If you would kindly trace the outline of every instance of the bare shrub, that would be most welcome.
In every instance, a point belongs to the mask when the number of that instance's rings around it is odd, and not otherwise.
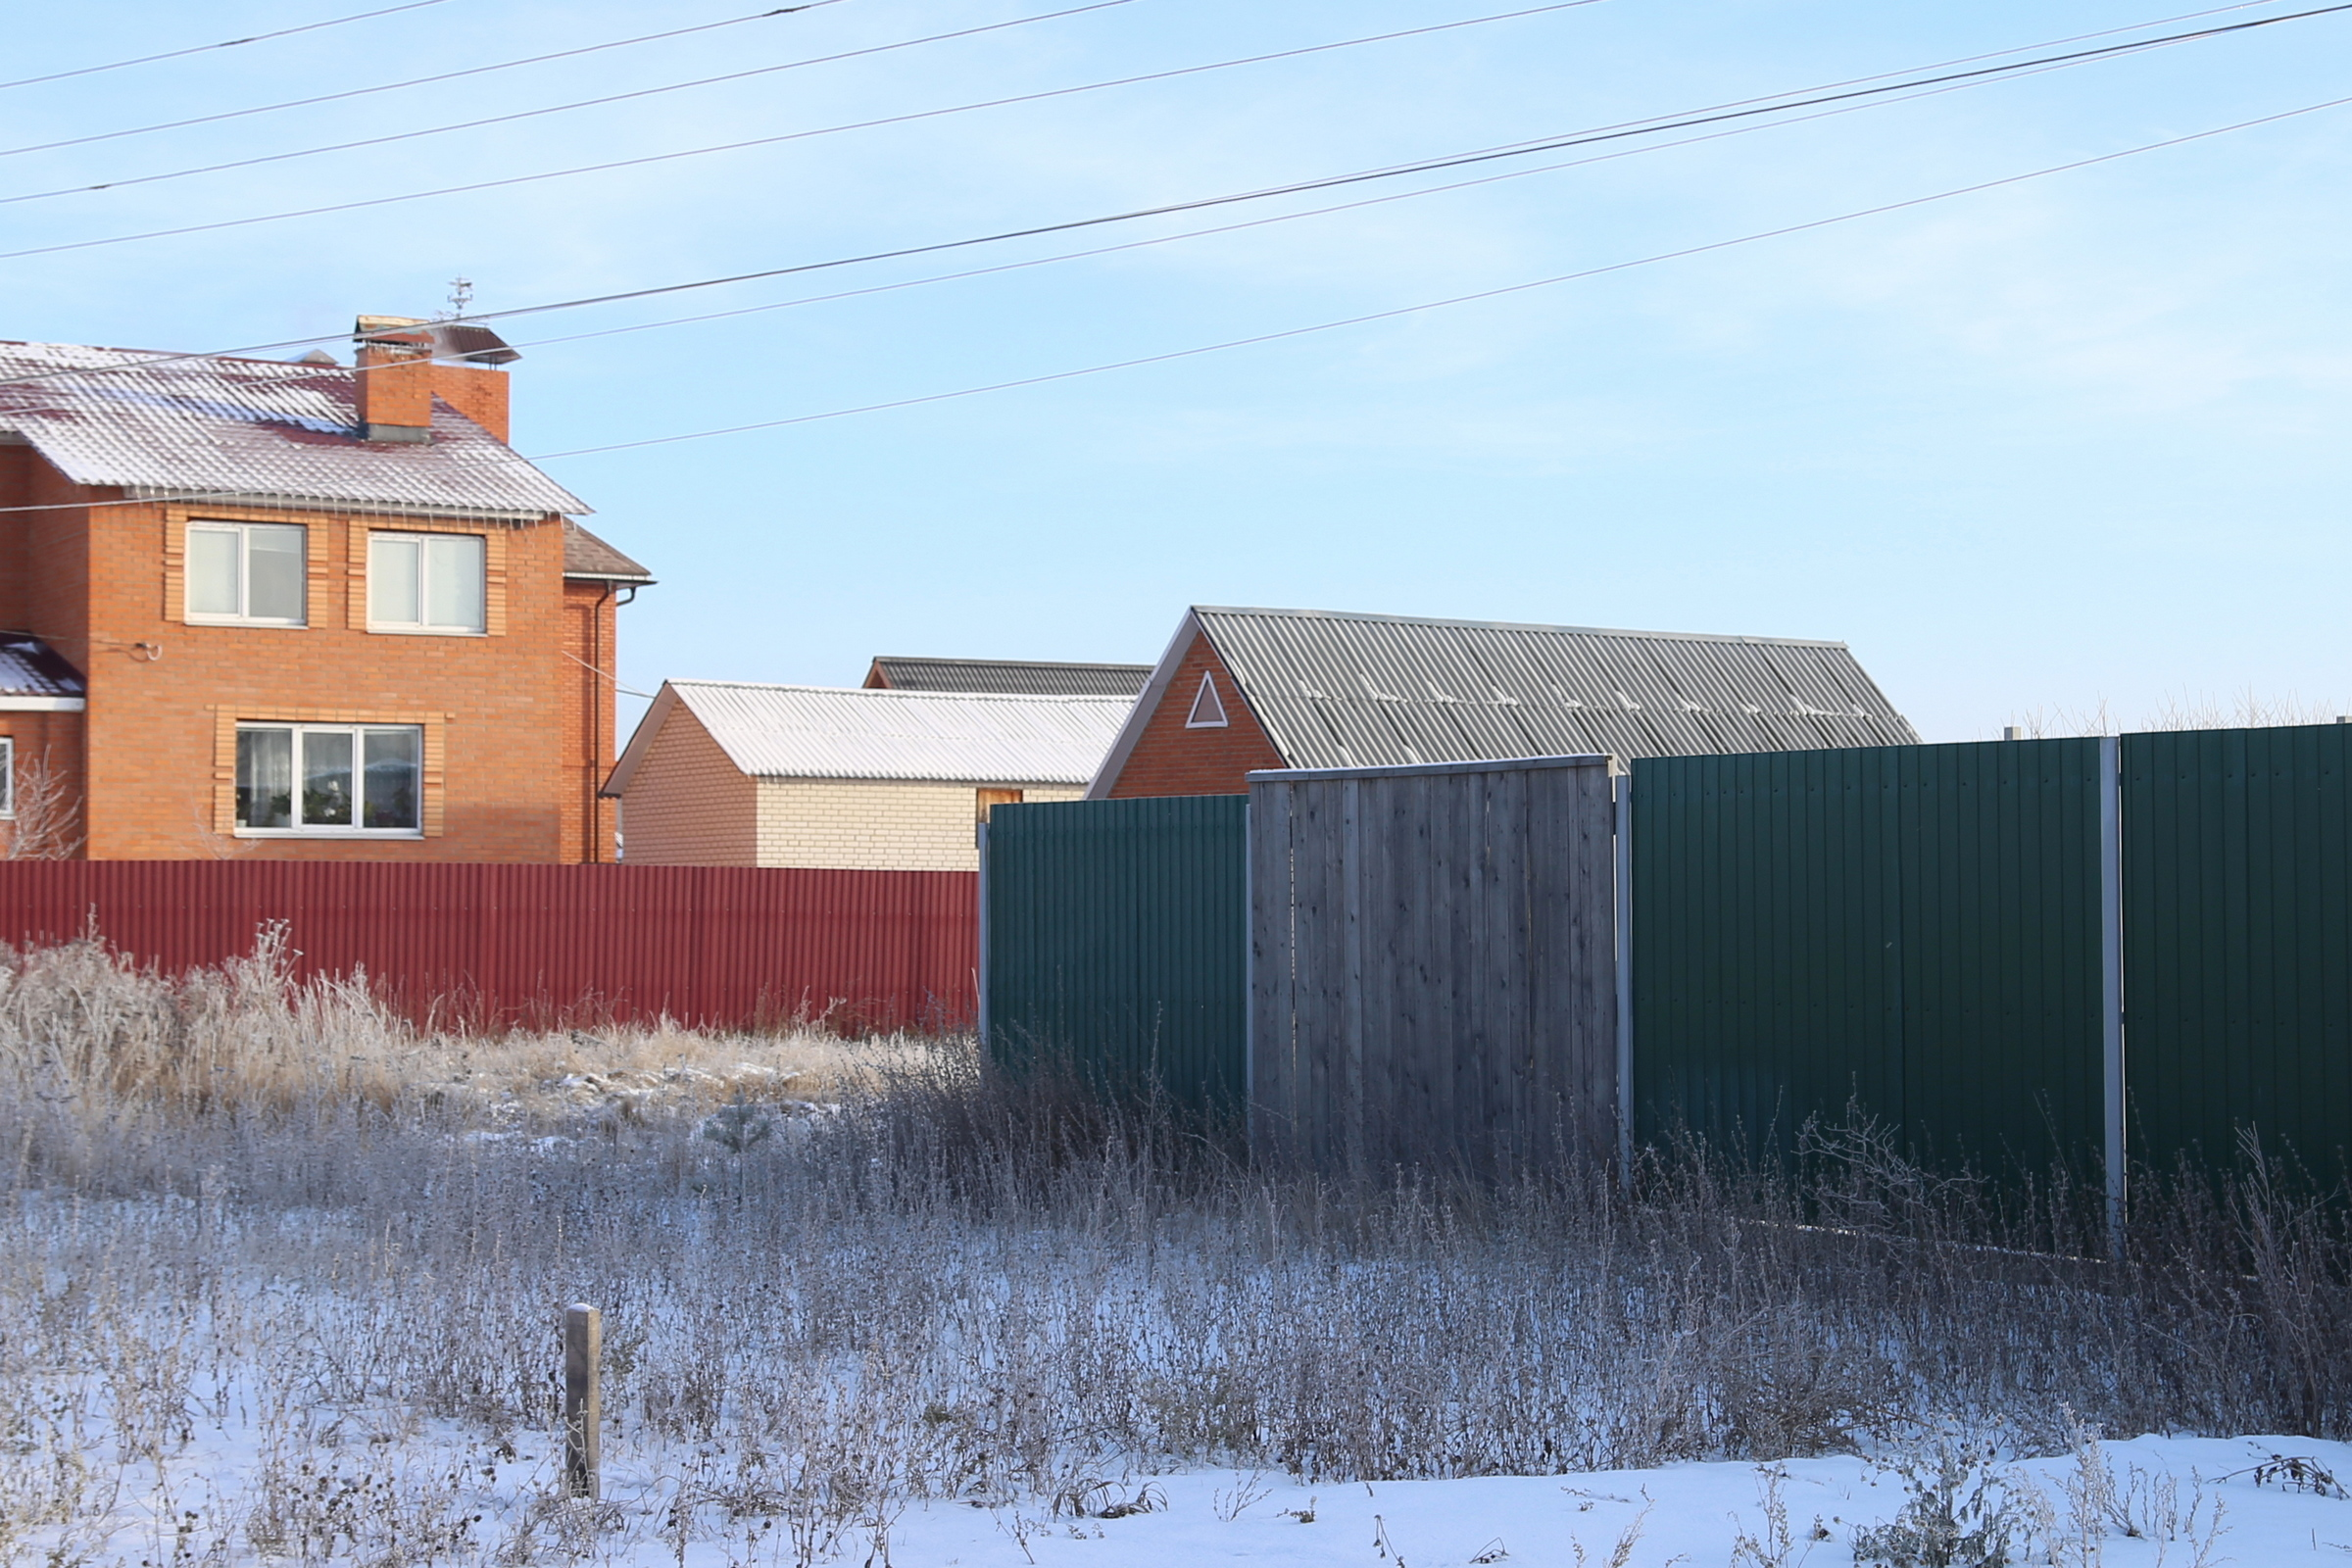
[[[68,788],[65,778],[45,755],[17,770],[13,783],[13,810],[9,820],[0,824],[0,858],[16,860],[72,859],[79,854],[85,837],[80,825],[82,797]]]

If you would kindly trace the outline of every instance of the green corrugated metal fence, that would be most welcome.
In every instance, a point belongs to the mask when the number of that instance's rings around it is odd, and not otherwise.
[[[987,832],[984,876],[984,1022],[991,1052],[999,1061],[1016,1060],[1040,1049],[1065,1053],[1111,1087],[1130,1091],[1155,1079],[1177,1105],[1196,1111],[1238,1109],[1246,1092],[1248,897],[1246,884],[1247,796],[1207,796],[996,807]]]
[[[1641,760],[1633,771],[1633,1073],[1637,1136],[1655,1139],[1681,1127],[1762,1153],[1788,1151],[1805,1118],[1841,1119],[1850,1104],[1897,1128],[1917,1157],[2043,1168],[2061,1156],[2092,1169],[2102,1147],[2098,740],[2088,739]]]
[[[2118,1068],[2132,1163],[2229,1162],[2245,1128],[2332,1179],[2352,1140],[2352,725],[1638,760],[1631,785],[1631,1081],[1636,1137],[1654,1140],[1686,1127],[1715,1142],[1785,1156],[1806,1117],[1842,1118],[1850,1103],[1898,1129],[1910,1152],[1931,1161],[2099,1173],[2114,1126],[2102,1069]],[[1200,797],[998,808],[986,861],[984,980],[991,1048],[1007,1059],[1040,1045],[1067,1051],[1108,1083],[1164,1085],[1183,1105],[1238,1107],[1247,1092],[1248,927],[1247,799]],[[2108,1056],[2106,985],[2120,967],[2124,1016],[2118,1053]]]
[[[2132,1148],[2134,1160],[2167,1164],[2186,1152],[2217,1163],[2232,1159],[2240,1127],[2257,1132],[2273,1152],[2289,1146],[2318,1176],[2334,1177],[2352,1132],[2352,724],[2291,728],[2130,735],[2124,738],[2125,979]]]

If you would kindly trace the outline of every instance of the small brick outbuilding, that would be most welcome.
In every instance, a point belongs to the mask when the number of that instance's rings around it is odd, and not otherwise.
[[[1130,698],[931,692],[700,681],[665,681],[628,744],[604,792],[621,801],[624,858],[630,863],[903,870],[977,870],[977,826],[997,804],[1079,799],[1132,705]]]

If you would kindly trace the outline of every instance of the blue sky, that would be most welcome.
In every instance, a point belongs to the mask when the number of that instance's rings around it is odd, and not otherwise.
[[[849,684],[875,653],[1151,661],[1188,603],[1253,604],[1844,639],[1932,740],[2104,706],[2127,724],[2179,706],[2259,700],[2352,712],[2346,620],[2352,107],[1845,223],[1366,325],[985,396],[547,463],[662,580],[623,615],[623,680],[648,691],[667,675]],[[196,350],[341,332],[355,313],[431,314],[463,273],[484,311],[929,243],[1511,142],[2140,24],[2197,9],[2073,0],[1887,6],[1849,0],[1605,0],[1573,9],[1160,81],[503,189],[8,260],[5,337]],[[580,340],[575,334],[782,302],[1327,205],[1330,195],[513,321],[517,446],[538,455],[811,415],[1187,349],[1702,246],[2297,109],[2349,93],[2350,13],[1560,172],[979,277]],[[1511,11],[1508,0],[1131,0],[1079,15],[634,102],[149,184],[0,204],[0,252],[141,233],[923,111]],[[1053,12],[1072,0],[840,0],[819,9],[484,76],[0,160],[0,197],[72,188],[496,115]],[[752,6],[449,0],[402,15],[0,94],[0,148],[87,135],[747,15]],[[366,0],[97,1],[12,16],[8,77],[218,40],[367,9]],[[2249,5],[2184,26],[2304,9]]]

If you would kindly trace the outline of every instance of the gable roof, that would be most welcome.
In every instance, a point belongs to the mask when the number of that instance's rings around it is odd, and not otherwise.
[[[650,586],[655,580],[647,568],[576,522],[566,519],[564,532],[564,574],[565,578]]]
[[[1140,693],[1152,672],[1152,665],[946,659],[876,656],[864,683],[866,687],[915,691],[1132,697]]]
[[[480,427],[436,398],[429,442],[395,446],[362,441],[355,432],[355,371],[346,367],[35,343],[0,343],[0,439],[21,439],[74,483],[121,487],[133,498],[182,496],[522,520],[592,510]]]
[[[1012,784],[1083,784],[1091,779],[1131,705],[1126,698],[933,693],[707,681],[666,681],[633,735],[603,793],[613,796],[625,792],[662,724],[677,708],[684,707],[705,728],[740,771],[761,778],[885,779]]]
[[[1917,743],[1918,737],[1841,643],[1290,610],[1197,607],[1189,612],[1089,793],[1102,796],[1116,779],[1195,634],[1206,637],[1288,765],[1299,768],[1348,767],[1592,754],[1630,758]]]

